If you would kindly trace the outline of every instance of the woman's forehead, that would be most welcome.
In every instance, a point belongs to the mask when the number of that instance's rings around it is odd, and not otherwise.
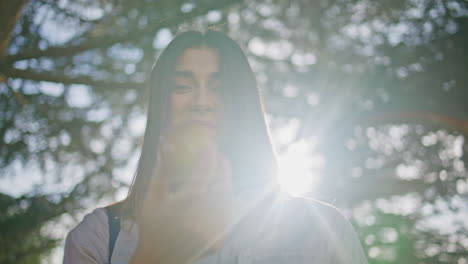
[[[219,55],[217,50],[213,48],[205,47],[195,47],[186,49],[178,58],[175,67],[175,72],[191,72],[201,74],[208,74],[210,75],[215,72],[219,72],[220,68]]]

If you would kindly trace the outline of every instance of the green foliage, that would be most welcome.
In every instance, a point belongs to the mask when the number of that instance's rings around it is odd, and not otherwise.
[[[42,176],[42,181],[26,194],[2,194],[0,202],[0,242],[0,263],[37,263],[58,243],[40,228],[63,213],[73,214],[104,199],[115,199],[117,191],[127,190],[139,152],[146,95],[144,83],[149,69],[169,39],[182,30],[214,28],[226,32],[242,45],[256,72],[274,135],[278,128],[294,120],[300,125],[290,142],[277,144],[279,153],[288,148],[288,143],[304,139],[318,142],[312,152],[321,155],[325,161],[317,190],[313,195],[351,211],[371,263],[456,263],[468,251],[466,226],[455,221],[467,210],[466,136],[468,131],[467,89],[468,5],[466,1],[405,0],[391,1],[347,0],[321,1],[238,1],[232,0],[202,1],[67,1],[31,0],[24,8],[15,28],[5,57],[0,58],[0,168],[2,179],[23,179],[27,182],[32,171]],[[442,216],[451,216],[438,222],[454,221],[436,228],[432,223]]]
[[[2,194],[0,198],[0,209],[3,213],[0,217],[0,227],[1,231],[0,242],[0,263],[41,263],[41,259],[57,246],[59,241],[50,238],[40,230],[44,223],[50,220],[51,216],[58,214],[52,211],[58,210],[44,197],[25,198],[27,197],[15,198]]]

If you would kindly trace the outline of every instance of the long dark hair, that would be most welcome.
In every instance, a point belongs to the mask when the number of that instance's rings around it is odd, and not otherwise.
[[[147,121],[142,151],[134,181],[124,204],[126,215],[135,218],[138,214],[152,177],[159,177],[153,173],[158,151],[159,139],[166,122],[171,85],[172,81],[171,77],[178,57],[188,48],[203,47],[212,48],[217,51],[220,59],[221,89],[224,105],[223,119],[225,123],[221,138],[220,149],[231,162],[233,170],[233,180],[235,191],[252,190],[259,191],[277,187],[276,176],[277,166],[275,153],[265,119],[264,109],[254,75],[245,55],[237,43],[223,33],[216,31],[199,32],[189,31],[180,34],[172,40],[159,57],[151,73],[148,84],[150,94]]]

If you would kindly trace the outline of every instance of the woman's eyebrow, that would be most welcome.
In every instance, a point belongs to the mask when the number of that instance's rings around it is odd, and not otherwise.
[[[211,76],[210,76],[212,79],[219,80],[221,76],[221,73],[219,72],[215,72],[211,73]]]
[[[192,71],[180,70],[182,71],[175,71],[174,73],[174,77],[190,78],[194,78],[194,75]],[[212,79],[219,80],[221,75],[221,73],[219,72],[213,72],[210,74],[210,78]]]
[[[193,78],[193,72],[189,71],[175,71],[174,73],[174,77],[182,77]]]

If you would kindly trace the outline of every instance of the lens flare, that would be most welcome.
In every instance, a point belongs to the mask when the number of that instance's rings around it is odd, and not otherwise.
[[[295,196],[303,195],[312,192],[314,186],[318,181],[319,171],[324,165],[324,160],[322,156],[311,152],[310,142],[306,140],[301,140],[289,145],[284,153],[280,154],[278,158],[280,170],[278,176],[282,191]]]

